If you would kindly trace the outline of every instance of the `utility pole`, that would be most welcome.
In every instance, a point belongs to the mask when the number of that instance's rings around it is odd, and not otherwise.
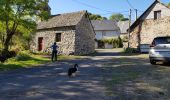
[[[128,36],[128,49],[130,46],[130,32],[131,20],[132,10],[130,8],[129,15],[129,23]]]
[[[135,9],[135,15],[137,21],[138,15],[138,11],[139,10]]]

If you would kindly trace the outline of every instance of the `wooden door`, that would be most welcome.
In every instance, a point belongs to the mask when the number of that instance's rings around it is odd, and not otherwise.
[[[43,37],[39,37],[38,40],[38,51],[41,51],[43,47]]]

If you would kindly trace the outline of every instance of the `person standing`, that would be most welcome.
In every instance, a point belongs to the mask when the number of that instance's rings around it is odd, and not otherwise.
[[[58,47],[56,43],[57,42],[53,42],[55,43],[51,46],[52,52],[51,60],[53,61],[57,61],[57,55],[58,49],[57,51]]]

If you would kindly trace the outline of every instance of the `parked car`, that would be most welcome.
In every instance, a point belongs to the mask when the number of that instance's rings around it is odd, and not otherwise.
[[[150,63],[154,65],[154,63],[155,65],[157,61],[161,61],[166,62],[170,61],[170,37],[158,37],[154,38],[154,39],[151,45],[150,46],[149,54],[150,62]]]

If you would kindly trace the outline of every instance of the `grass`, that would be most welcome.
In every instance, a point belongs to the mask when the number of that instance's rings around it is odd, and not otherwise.
[[[65,60],[74,59],[78,59],[82,57],[78,56],[74,56],[72,55],[68,56],[64,55],[60,55],[59,57],[58,55],[58,60]]]
[[[51,62],[50,56],[38,55],[32,54],[28,52],[24,52],[26,51],[19,53],[16,57],[8,59],[5,63],[0,63],[0,71],[10,70],[12,69],[25,68],[36,67],[36,66],[50,62]],[[73,59],[77,59],[81,57],[77,56],[68,56],[60,55],[59,57],[58,55],[58,60]]]
[[[3,70],[8,70],[22,68],[26,68],[39,65],[42,64],[44,64],[51,61],[47,58],[45,58],[39,55],[31,55],[29,56],[25,57],[27,56],[21,57],[17,57],[9,59],[8,60],[7,62],[0,64],[0,70],[5,71]]]

